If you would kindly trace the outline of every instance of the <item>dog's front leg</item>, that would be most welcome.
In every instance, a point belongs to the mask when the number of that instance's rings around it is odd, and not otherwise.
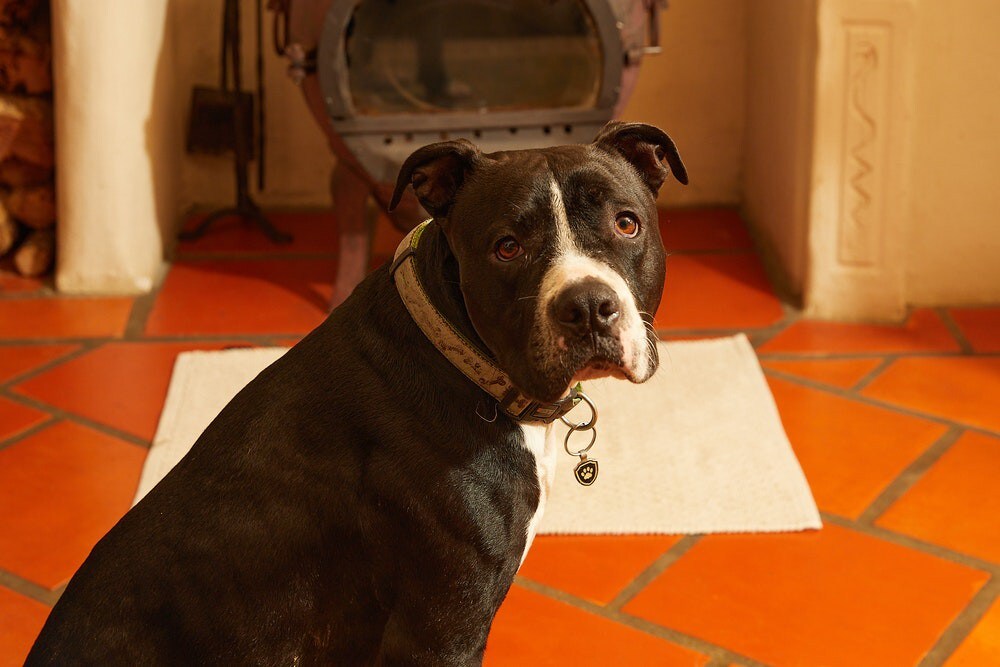
[[[493,613],[453,605],[428,607],[424,601],[408,609],[397,606],[387,621],[376,664],[381,667],[410,666],[430,667],[445,666],[481,666]]]

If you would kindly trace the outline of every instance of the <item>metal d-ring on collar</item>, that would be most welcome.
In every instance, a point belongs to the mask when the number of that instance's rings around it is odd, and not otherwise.
[[[571,422],[564,416],[558,417],[569,429],[564,440],[564,449],[570,456],[582,457],[589,452],[594,445],[597,437],[596,424],[598,413],[596,406],[590,398],[581,390],[577,389],[574,394],[591,408],[591,415],[589,420],[581,422],[575,424]],[[589,443],[583,448],[576,451],[571,451],[569,445],[570,438],[575,432],[590,431],[591,435]]]
[[[564,442],[564,448],[567,454],[581,459],[574,469],[574,476],[579,483],[584,486],[592,486],[597,478],[599,470],[598,460],[588,458],[588,453],[594,445],[597,437],[596,424],[598,415],[596,407],[589,397],[581,391],[579,385],[571,392],[578,400],[586,403],[591,408],[591,415],[589,420],[573,424],[563,416],[559,417],[561,421],[569,427]],[[573,434],[580,431],[590,431],[590,441],[586,446],[576,451],[571,451],[569,441]]]

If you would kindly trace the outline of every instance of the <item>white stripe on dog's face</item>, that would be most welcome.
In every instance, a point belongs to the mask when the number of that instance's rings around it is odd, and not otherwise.
[[[619,336],[623,351],[623,362],[625,373],[633,382],[643,382],[651,376],[655,369],[655,362],[651,357],[646,328],[640,316],[635,297],[622,275],[609,265],[583,253],[575,241],[560,188],[553,178],[550,182],[551,202],[556,228],[555,241],[556,247],[555,258],[543,277],[540,287],[536,326],[551,343],[547,348],[554,350],[566,349],[566,342],[551,321],[549,314],[552,302],[568,287],[584,279],[594,279],[604,283],[617,294],[621,310]]]

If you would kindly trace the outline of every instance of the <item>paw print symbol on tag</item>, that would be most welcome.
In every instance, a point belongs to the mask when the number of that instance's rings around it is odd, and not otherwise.
[[[592,485],[596,480],[598,473],[598,461],[584,457],[578,465],[574,468],[574,473],[577,480],[581,485],[588,486]]]

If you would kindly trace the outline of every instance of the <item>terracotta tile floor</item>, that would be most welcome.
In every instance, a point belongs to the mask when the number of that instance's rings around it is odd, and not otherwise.
[[[713,336],[747,330],[758,349],[789,436],[809,479],[827,525],[817,533],[758,535],[539,537],[496,621],[486,657],[489,665],[983,665],[1000,664],[1000,316],[1000,308],[917,309],[899,326],[833,324],[803,320],[773,292],[746,229],[732,210],[665,211],[660,220],[671,255],[663,307],[656,320],[665,337]],[[163,284],[154,295],[131,298],[58,298],[42,282],[15,280],[0,265],[0,667],[19,664],[51,605],[94,542],[128,507],[165,394],[173,359],[181,350],[292,343],[323,318],[335,267],[336,235],[326,214],[275,215],[276,223],[298,235],[291,246],[274,247],[239,225],[224,226],[202,241],[184,244]],[[374,255],[388,256],[400,235],[384,225],[378,227]]]

